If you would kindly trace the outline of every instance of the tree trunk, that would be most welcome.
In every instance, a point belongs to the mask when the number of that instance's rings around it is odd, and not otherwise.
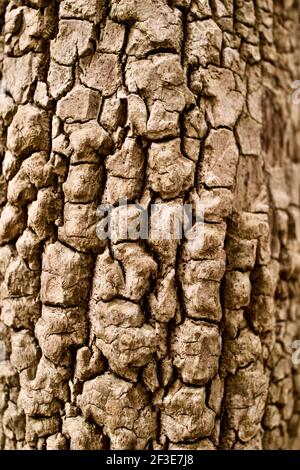
[[[0,110],[0,310],[0,449],[300,449],[300,132],[299,1],[291,0],[0,0],[0,59],[1,81]]]

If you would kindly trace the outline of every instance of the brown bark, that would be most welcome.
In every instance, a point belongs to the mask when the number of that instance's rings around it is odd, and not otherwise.
[[[1,72],[0,121],[0,449],[300,449],[300,386],[298,356],[300,333],[300,158],[299,49],[299,1],[293,0],[0,0],[0,68]],[[193,205],[193,237],[158,239],[151,229],[162,226],[169,213]],[[149,222],[147,238],[122,233],[126,221],[130,229],[145,211]],[[109,206],[115,231],[104,241],[98,233],[106,220],[98,207]],[[204,210],[204,223],[195,218],[199,203]],[[152,204],[159,214],[154,218]]]

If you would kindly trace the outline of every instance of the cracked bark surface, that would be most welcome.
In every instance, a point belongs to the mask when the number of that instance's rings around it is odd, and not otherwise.
[[[14,449],[300,449],[300,369],[292,362],[292,342],[300,337],[300,107],[291,103],[291,83],[300,78],[299,55],[299,1],[291,0],[0,0],[0,59],[1,81],[0,112],[0,339],[5,355],[0,365],[0,449]],[[125,239],[118,230],[113,240],[101,241],[95,232],[99,219],[96,208],[101,204],[114,204],[113,214],[120,213],[119,198],[128,198],[128,213],[121,216],[134,219],[137,202],[143,208],[202,203],[205,207],[204,238],[183,240]]]

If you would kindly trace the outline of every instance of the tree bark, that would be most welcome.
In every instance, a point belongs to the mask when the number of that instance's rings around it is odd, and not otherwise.
[[[299,38],[299,1],[293,0],[0,0],[0,92],[0,449],[300,449],[300,209],[300,185]],[[176,233],[175,222],[184,216],[192,215],[192,229]],[[136,237],[137,220],[149,223],[145,234]],[[170,238],[164,237],[171,216],[175,216]],[[106,239],[102,233],[109,221],[111,230]],[[152,228],[163,229],[159,237]]]

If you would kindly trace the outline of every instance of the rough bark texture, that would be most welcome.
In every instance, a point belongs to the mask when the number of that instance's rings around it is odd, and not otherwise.
[[[300,449],[300,373],[291,358],[293,341],[300,338],[300,154],[299,107],[291,102],[291,83],[300,78],[299,59],[299,1],[293,0],[15,0],[0,0],[0,64],[2,79],[0,103],[0,258],[1,306],[0,339],[5,356],[0,365],[0,448],[10,449]],[[97,208],[101,202],[117,206],[120,198],[127,198],[134,217],[135,201],[144,207],[202,202],[205,206],[204,239],[175,241],[125,240],[120,236],[104,242],[96,236]]]

